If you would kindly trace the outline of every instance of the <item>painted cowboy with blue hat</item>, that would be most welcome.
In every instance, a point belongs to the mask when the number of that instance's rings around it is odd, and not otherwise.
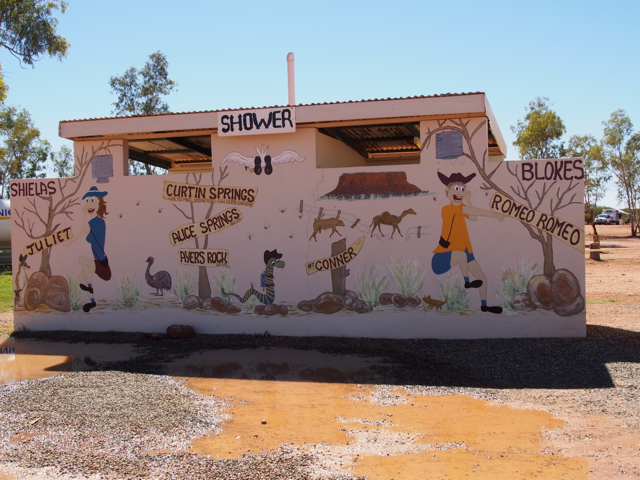
[[[90,244],[93,255],[93,259],[83,256],[78,257],[81,268],[78,278],[81,290],[86,292],[90,300],[83,305],[83,311],[88,312],[97,305],[94,297],[93,278],[94,273],[105,282],[111,278],[111,272],[105,251],[106,225],[104,217],[108,214],[104,197],[109,193],[100,191],[93,185],[82,198],[84,202],[83,209],[82,226],[77,236],[65,244],[71,245],[76,239],[86,235],[86,241]]]

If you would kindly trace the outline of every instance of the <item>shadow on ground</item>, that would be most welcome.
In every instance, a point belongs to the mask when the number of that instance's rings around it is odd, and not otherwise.
[[[246,378],[305,381],[487,388],[545,388],[562,389],[607,388],[615,387],[606,365],[617,362],[640,363],[640,333],[602,326],[587,326],[587,337],[580,339],[493,339],[471,340],[401,340],[316,337],[292,337],[253,335],[200,335],[196,338],[177,340],[165,339],[158,341],[145,338],[140,333],[51,331],[47,332],[14,332],[15,354],[20,356],[21,344],[28,345],[30,354],[38,354],[39,347],[45,355],[45,346],[59,341],[58,349],[64,350],[64,344],[84,343],[109,345],[130,344],[138,356],[120,360],[97,363],[86,357],[82,368],[90,370],[116,370],[128,372],[218,378]],[[46,370],[71,371],[79,361],[70,356],[67,361]],[[305,352],[324,354],[315,357],[314,365],[305,366]],[[354,358],[368,364],[357,366]],[[323,358],[332,360],[323,366]],[[198,357],[197,364],[189,360]]]

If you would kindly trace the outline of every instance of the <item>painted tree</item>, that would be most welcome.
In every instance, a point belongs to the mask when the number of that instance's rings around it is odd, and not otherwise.
[[[115,109],[111,112],[117,116],[130,115],[146,115],[164,113],[169,112],[169,106],[162,98],[176,89],[176,83],[168,77],[168,62],[166,56],[159,51],[150,55],[144,67],[139,71],[134,67],[129,68],[122,76],[111,77],[109,83],[113,94],[117,95],[118,99],[114,103]],[[130,159],[129,164],[131,175],[150,174],[159,174],[158,168]]]
[[[476,153],[472,142],[477,132],[482,132],[488,121],[483,119],[471,132],[468,127],[472,119],[456,119],[438,120],[438,127],[432,130],[428,128],[421,149],[428,148],[437,133],[448,131],[461,132],[467,151],[463,152],[463,156],[471,161],[476,168],[483,182],[481,189],[488,191],[493,190],[500,193],[507,198],[526,204],[529,208],[538,210],[548,205],[548,212],[555,216],[557,212],[570,205],[582,203],[575,200],[578,193],[577,188],[579,184],[578,180],[573,179],[564,187],[557,185],[558,181],[541,181],[534,179],[526,184],[519,173],[519,165],[514,165],[509,162],[489,162],[487,156],[489,149],[485,148],[480,157]],[[553,236],[524,222],[520,222],[532,238],[540,244],[543,255],[544,274],[550,276],[555,272],[553,245]],[[509,193],[492,180],[497,171],[505,165],[508,171],[517,180],[517,185],[511,188]]]
[[[206,266],[199,266],[198,285],[198,296],[203,299],[211,298],[211,288]],[[186,212],[174,202],[173,206],[191,223],[197,223],[196,214],[194,206],[194,202],[189,202],[189,213]],[[185,182],[188,184],[201,185],[202,179],[202,173],[190,173],[186,174]],[[228,175],[228,165],[223,168],[219,166],[219,179],[217,185],[219,186]],[[200,239],[204,237],[194,239],[196,248],[200,248],[206,249],[208,246],[209,235],[205,235],[203,241],[203,246],[200,247]],[[210,203],[202,220],[209,218],[212,214],[214,203]],[[211,185],[215,185],[214,172],[212,169],[211,178]]]
[[[13,107],[2,107],[0,111],[0,197],[9,196],[8,185],[10,179],[40,178],[44,176],[44,166],[51,149],[50,145],[47,141],[40,138],[40,131],[34,125],[29,114],[26,110]]]
[[[67,7],[67,2],[60,0],[1,0],[0,5],[0,45],[23,64],[31,66],[45,55],[62,60],[67,54],[70,45],[67,39],[57,34],[58,21],[53,15],[57,9],[63,14]],[[6,98],[7,89],[1,67],[0,68],[0,102]]]
[[[81,205],[79,192],[85,177],[91,166],[91,162],[96,155],[110,154],[108,141],[96,148],[92,147],[90,153],[83,148],[81,155],[75,158],[75,168],[76,176],[71,178],[59,178],[51,181],[56,183],[56,193],[31,197],[26,198],[28,205],[21,210],[14,208],[15,224],[24,231],[28,238],[35,241],[53,234],[58,231],[61,225],[59,216],[72,220],[73,208]],[[47,248],[42,251],[39,271],[51,276],[50,258],[51,254],[51,248]]]
[[[597,214],[598,203],[603,197],[606,191],[606,187],[611,177],[610,173],[602,145],[598,143],[594,137],[590,135],[586,135],[580,136],[574,135],[569,138],[567,146],[567,155],[571,157],[581,157],[585,160],[583,161],[584,175],[584,197],[587,210],[587,222],[592,225],[594,235],[598,235],[595,222],[595,218]]]
[[[615,181],[618,191],[618,199],[626,202],[630,213],[631,236],[637,236],[638,222],[637,214],[638,202],[638,191],[640,187],[640,171],[637,134],[634,135],[632,123],[625,110],[619,109],[611,114],[609,120],[603,122],[604,130],[603,142],[609,167],[616,179]]]

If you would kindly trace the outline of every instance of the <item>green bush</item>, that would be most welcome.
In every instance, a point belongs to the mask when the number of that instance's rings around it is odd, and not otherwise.
[[[173,291],[176,296],[182,301],[188,296],[195,292],[197,287],[197,281],[195,277],[189,273],[184,271],[176,272],[174,287]]]
[[[407,258],[400,259],[393,257],[389,261],[389,269],[391,276],[397,285],[401,293],[405,296],[418,296],[424,285],[424,271],[421,270],[421,265],[417,258]]]
[[[510,308],[510,301],[513,296],[519,293],[523,293],[527,291],[527,286],[529,281],[535,274],[538,264],[534,262],[528,262],[526,259],[522,259],[504,268],[499,280],[496,295],[503,307]]]
[[[446,308],[448,311],[459,312],[464,311],[469,309],[469,302],[462,278],[456,273],[449,272],[438,277],[438,284],[440,295],[442,299],[447,299]]]
[[[79,283],[76,276],[69,276],[67,278],[69,286],[69,297],[71,308],[72,310],[77,311],[81,309],[84,303],[82,297],[82,292],[80,288]]]
[[[121,278],[119,287],[118,292],[118,305],[122,308],[131,308],[137,304],[139,297],[140,291],[140,287],[132,280],[127,276]]]
[[[231,303],[231,297],[230,293],[235,293],[236,280],[232,272],[226,268],[221,268],[214,274],[213,281],[213,290],[215,295],[225,299],[227,303]]]
[[[385,272],[374,265],[369,267],[365,264],[363,270],[356,276],[355,283],[355,289],[361,299],[371,306],[378,305],[378,300],[381,293],[383,293],[387,286],[388,280]]]

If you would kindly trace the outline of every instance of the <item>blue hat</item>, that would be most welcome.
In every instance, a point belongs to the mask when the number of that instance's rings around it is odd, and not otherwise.
[[[81,198],[84,199],[88,197],[97,197],[101,198],[106,196],[109,192],[100,192],[97,187],[93,186],[89,189],[89,191]]]

